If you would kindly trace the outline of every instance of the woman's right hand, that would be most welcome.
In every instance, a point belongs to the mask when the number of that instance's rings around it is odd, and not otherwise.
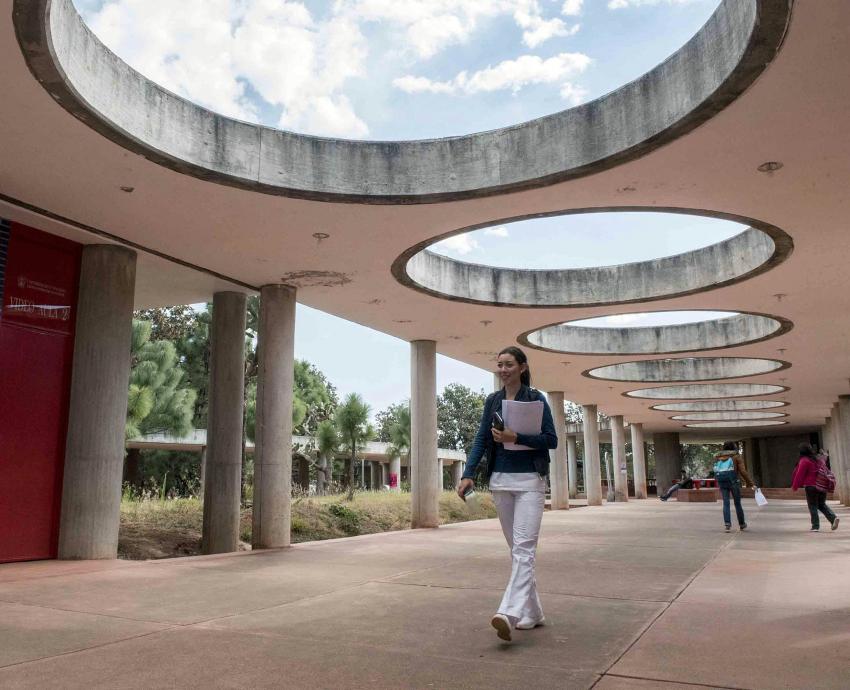
[[[472,479],[468,478],[463,478],[457,488],[457,494],[461,499],[465,500],[465,493],[472,489],[474,487],[474,483]]]

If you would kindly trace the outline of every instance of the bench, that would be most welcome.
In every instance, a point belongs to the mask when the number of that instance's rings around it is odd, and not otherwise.
[[[704,489],[681,489],[676,492],[676,497],[679,502],[716,502],[719,497],[719,490],[715,488],[706,488]]]

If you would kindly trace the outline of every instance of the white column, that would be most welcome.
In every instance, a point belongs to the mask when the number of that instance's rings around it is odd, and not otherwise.
[[[232,552],[238,550],[241,488],[245,337],[246,315],[246,294],[234,292],[219,292],[214,295],[212,322],[210,330],[211,355],[210,359],[207,463],[204,492],[202,552],[206,554]]]
[[[400,457],[395,457],[391,459],[389,466],[389,476],[387,480],[387,483],[393,491],[401,491],[401,462]],[[392,484],[393,480],[395,483],[394,487]]]
[[[464,462],[461,461],[457,461],[452,464],[452,483],[454,488],[458,487],[461,481],[464,467]]]
[[[550,391],[548,395],[558,442],[557,447],[550,452],[551,509],[556,510],[569,509],[569,495],[565,421],[564,408],[564,392]]]
[[[838,446],[840,457],[836,478],[840,475],[843,479],[845,488],[850,486],[850,455],[848,451],[850,447],[850,395],[843,395],[838,397],[838,404],[833,410],[839,414],[833,414],[833,426],[837,427]],[[850,506],[850,491],[845,491],[843,502],[845,506]]]
[[[498,373],[493,373],[493,391],[499,391],[502,387],[502,382],[501,378]]]
[[[256,423],[254,465],[254,489],[252,519],[252,549],[285,547],[290,545],[291,519],[292,433],[292,416],[294,373],[294,345],[296,293],[294,289],[280,284],[261,287],[258,338],[258,376],[256,406]],[[308,464],[303,460],[298,471],[302,487],[309,489]]]
[[[574,435],[566,436],[568,464],[569,498],[576,499],[578,494],[578,468],[577,439]]]
[[[619,415],[611,416],[612,445],[613,449],[613,464],[612,471],[614,483],[615,499],[618,502],[624,502],[628,501],[628,489],[627,468],[624,423],[623,416]]]
[[[411,342],[411,466],[410,470],[412,502],[412,527],[437,527],[439,523],[439,496],[437,490],[437,418],[436,395],[436,342],[431,340],[418,340]]]
[[[60,521],[58,555],[59,559],[112,559],[117,558],[125,435],[136,266],[136,252],[116,245],[86,245],[82,251],[76,320]],[[8,460],[25,463],[26,457]]]
[[[846,488],[843,479],[843,460],[837,450],[835,436],[835,427],[831,417],[827,417],[824,425],[822,428],[823,446],[829,454],[832,468],[837,480],[836,483],[836,489],[839,500],[844,503],[846,495]]]
[[[442,493],[443,489],[443,472],[444,464],[442,459],[437,459],[437,488],[439,493]]]
[[[601,471],[599,448],[598,405],[583,405],[584,460],[584,477],[587,502],[589,506],[602,506]]]
[[[642,423],[633,423],[630,425],[632,444],[633,476],[634,476],[635,496],[636,499],[647,499],[647,492],[646,465],[643,427]]]

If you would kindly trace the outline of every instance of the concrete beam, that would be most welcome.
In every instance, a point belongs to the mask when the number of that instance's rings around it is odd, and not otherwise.
[[[114,245],[88,245],[83,248],[78,297],[60,520],[58,555],[60,559],[111,559],[117,557],[127,404],[136,262],[136,252]]]
[[[601,469],[599,446],[598,409],[596,405],[583,405],[584,459],[583,457],[585,492],[589,506],[602,506]]]
[[[436,376],[436,342],[431,340],[418,340],[411,343],[411,475],[412,524],[413,528],[423,527],[437,527],[439,523],[439,494],[437,490],[437,437]]]
[[[705,381],[736,378],[760,375],[786,369],[790,364],[779,360],[738,357],[688,357],[690,358],[644,360],[620,363],[594,368],[583,373],[591,378],[616,381],[637,382],[672,382]]]
[[[214,295],[210,341],[211,345],[210,368],[206,482],[204,488],[204,501],[202,551],[206,554],[238,551],[241,484],[243,429],[245,333],[246,321],[246,295],[238,292],[219,292]]]

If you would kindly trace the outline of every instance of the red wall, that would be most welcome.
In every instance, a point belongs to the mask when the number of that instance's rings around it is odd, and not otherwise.
[[[81,248],[78,244],[14,223],[11,227],[0,326],[0,562],[56,558],[74,331]]]

